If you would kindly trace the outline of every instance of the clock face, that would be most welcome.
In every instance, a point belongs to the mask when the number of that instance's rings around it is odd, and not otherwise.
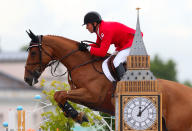
[[[130,127],[135,130],[145,130],[152,126],[157,119],[157,109],[153,102],[149,99],[145,97],[136,97],[127,102],[127,104],[125,105],[123,114],[125,123]]]

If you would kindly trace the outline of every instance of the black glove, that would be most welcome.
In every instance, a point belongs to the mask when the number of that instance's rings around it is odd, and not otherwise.
[[[82,51],[88,51],[87,47],[89,46],[89,45],[82,42],[80,43],[79,44],[79,50]]]

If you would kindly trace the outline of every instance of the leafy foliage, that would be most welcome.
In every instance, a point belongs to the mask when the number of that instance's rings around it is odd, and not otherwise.
[[[105,121],[109,124],[107,125],[111,125],[112,123],[112,129],[115,130],[115,119],[112,119],[112,122],[110,118],[111,116],[111,115],[101,112],[100,113],[100,114],[103,118],[104,116]],[[110,131],[108,127],[106,126],[104,126],[104,130],[106,131]]]
[[[171,59],[165,62],[166,61],[162,61],[162,60],[157,54],[152,61],[151,59],[151,70],[156,77],[158,78],[162,78],[167,80],[176,81],[177,83],[178,79],[177,81],[177,76],[176,63],[172,60]],[[188,86],[192,87],[192,83],[189,80],[185,80],[183,84],[187,86]]]
[[[162,78],[167,80],[176,81],[177,81],[177,77],[176,64],[173,60],[169,60],[165,62],[160,59],[158,55],[156,55],[152,61],[151,59],[151,70],[156,77],[158,78]]]
[[[185,82],[184,80],[184,85],[191,87],[192,87],[192,83],[188,80],[186,80]]]
[[[54,112],[51,111],[45,112],[41,114],[43,118],[48,119],[50,120],[44,122],[41,126],[42,129],[46,131],[49,129],[55,131],[57,130],[57,128],[62,131],[73,131],[74,125],[75,127],[75,122],[70,118],[66,118],[64,115],[63,111],[57,106],[57,102],[54,100],[54,96],[55,90],[59,91],[60,90],[70,90],[70,89],[69,85],[63,82],[57,81],[52,81],[50,84],[49,91],[43,90],[43,92],[46,96],[46,100],[47,98],[55,108]],[[90,109],[74,103],[69,101],[68,102],[79,112],[84,112],[89,120],[89,122],[85,122],[80,125],[83,127],[88,127],[95,126],[95,121],[98,120],[98,121],[101,120],[101,117],[97,115],[91,110]],[[40,84],[43,87],[47,86],[45,80],[42,80]]]

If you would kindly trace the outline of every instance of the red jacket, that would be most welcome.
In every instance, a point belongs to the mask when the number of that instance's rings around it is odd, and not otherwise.
[[[116,22],[108,22],[102,21],[100,24],[98,29],[96,33],[97,34],[97,38],[96,43],[99,45],[91,44],[90,54],[91,53],[92,55],[104,57],[107,53],[108,50],[111,44],[114,44],[116,48],[116,51],[120,51],[127,48],[132,46],[133,38],[134,38],[135,30],[124,25],[120,23]]]

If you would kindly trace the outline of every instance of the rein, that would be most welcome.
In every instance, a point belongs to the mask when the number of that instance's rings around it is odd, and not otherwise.
[[[75,53],[80,50],[77,49],[75,50],[74,50],[68,53],[68,54],[64,56],[59,60],[54,60],[48,64],[47,63],[46,67],[50,66],[51,68],[51,72],[52,76],[56,77],[60,77],[64,75],[68,72],[70,72],[68,70],[63,73],[64,74],[58,75],[54,75],[54,74],[56,70],[59,65],[59,63],[67,57],[73,54],[74,53]],[[56,66],[55,67],[54,71],[53,73],[53,68],[52,65],[57,62]]]
[[[72,71],[68,71],[71,75],[71,72],[77,68],[78,68],[85,65],[92,63],[92,65],[95,70],[96,71],[101,74],[105,74],[104,73],[97,70],[93,63],[94,62],[104,59],[102,58],[95,58],[97,59],[93,59],[84,63],[81,64],[73,67],[71,70]]]
[[[31,71],[27,70],[30,74],[36,77],[38,77],[38,74],[39,76],[43,68],[41,67],[45,66],[45,68],[50,66],[51,68],[51,72],[52,76],[56,77],[60,77],[64,75],[68,72],[71,78],[71,72],[77,68],[79,68],[80,67],[94,62],[102,59],[104,58],[99,58],[93,59],[91,60],[76,66],[75,66],[70,70],[65,71],[64,73],[60,75],[56,75],[54,74],[56,70],[59,65],[60,62],[69,56],[79,51],[78,49],[74,50],[73,50],[64,56],[60,59],[58,60],[54,60],[54,59],[47,51],[42,48],[41,39],[42,39],[41,36],[38,36],[39,40],[40,41],[36,43],[34,42],[30,42],[30,45],[27,50],[28,52],[31,48],[36,47],[40,48],[39,49],[39,62],[33,63],[27,63],[27,65],[35,65],[39,64],[39,66],[40,66],[38,70],[33,73]],[[52,61],[46,65],[43,65],[42,60],[42,52],[43,52],[50,57]],[[95,71],[101,74],[102,74],[104,73],[99,71],[95,68],[94,64],[92,64],[94,69],[95,69]],[[80,41],[83,42],[91,43],[98,44],[90,41],[84,40],[85,41]],[[53,72],[53,67],[52,65],[54,64],[57,63],[54,70]]]

